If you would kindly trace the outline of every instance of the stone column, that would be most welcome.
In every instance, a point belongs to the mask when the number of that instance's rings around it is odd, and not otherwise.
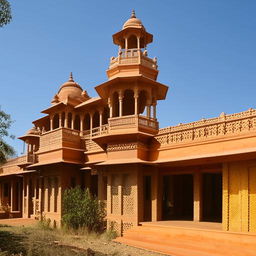
[[[194,219],[192,220],[196,221],[200,221],[201,220],[202,202],[202,184],[201,173],[197,171],[197,172],[194,173]]]
[[[21,211],[22,200],[21,195],[21,183],[19,179],[18,184],[18,206],[17,207],[18,211]]]
[[[50,129],[52,132],[53,128],[53,118],[54,117],[50,116]]]
[[[111,190],[112,186],[112,175],[110,174],[108,174],[107,181],[108,179],[107,186],[107,215],[109,216],[112,212],[112,194]]]
[[[74,123],[75,115],[72,113],[71,127],[71,129],[74,129]]]
[[[33,204],[34,208],[33,206],[33,213],[35,217],[36,215],[36,202],[37,196],[36,198],[37,194],[37,179],[34,175],[33,180],[33,182],[32,183],[34,187],[34,191]]]
[[[134,102],[135,100],[134,104],[135,102],[134,106],[135,104],[134,114],[137,115],[138,115],[138,99],[139,97],[138,90],[135,90],[134,93]]]
[[[59,113],[59,127],[62,127],[62,115],[63,114]]]
[[[161,209],[160,205],[161,199],[159,191],[159,172],[157,168],[156,167],[153,171],[152,178],[152,183],[151,187],[152,191],[152,221],[159,221],[160,219],[160,215]]]
[[[82,133],[84,129],[84,116],[82,115],[80,115],[80,132]]]
[[[92,136],[93,122],[93,114],[94,113],[90,112],[90,135]]]
[[[119,91],[119,117],[122,117],[123,115],[123,91]]]
[[[122,215],[123,213],[123,188],[122,190],[123,186],[123,176],[124,175],[120,174],[118,176],[118,198],[119,210],[119,214]]]
[[[41,220],[42,208],[42,177],[39,177],[39,199],[38,197],[39,203],[39,208],[40,218]]]
[[[157,103],[155,103],[157,102],[153,103],[153,119],[156,120],[157,119],[156,112],[156,107]]]
[[[149,104],[150,105],[146,105],[147,118],[150,119],[151,117],[151,105]]]
[[[11,183],[11,198],[10,202],[11,206],[10,204],[11,210],[12,212],[14,209],[14,182],[12,178]]]
[[[127,57],[128,43],[128,38],[125,38],[125,57]]]
[[[101,109],[99,112],[99,119],[100,133],[102,130],[102,122],[103,116],[102,118],[103,112]]]
[[[110,97],[108,99],[108,104],[110,112],[110,118],[114,117],[113,116],[113,110],[112,101]]]
[[[138,51],[140,48],[140,38],[141,37],[137,36],[137,45]]]
[[[25,218],[29,218],[30,216],[29,217],[30,207],[30,200],[29,185],[29,176],[27,176],[26,179],[26,189],[25,187],[26,191],[26,207],[25,214]]]
[[[44,180],[44,212],[48,212],[49,211],[48,206],[48,202],[49,196],[48,198],[49,194],[48,181],[48,177],[45,177]]]
[[[23,176],[23,181],[22,196],[22,217],[25,218],[25,207],[26,203],[25,192],[26,187],[25,189],[26,182],[25,184],[25,176]]]
[[[61,208],[62,204],[62,191],[61,180],[61,176],[59,176],[58,179],[58,189],[57,187],[58,191],[57,204],[57,211],[61,216],[61,212],[62,206]]]
[[[64,122],[64,127],[67,128],[68,128],[68,117],[67,112],[65,112],[65,116],[64,119],[65,117]]]

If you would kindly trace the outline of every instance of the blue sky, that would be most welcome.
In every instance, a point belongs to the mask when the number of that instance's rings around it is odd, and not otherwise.
[[[52,98],[61,84],[65,82],[68,78],[70,71],[74,73],[74,79],[92,96],[96,96],[94,86],[107,80],[105,72],[108,66],[110,57],[117,55],[117,48],[112,42],[112,34],[120,30],[123,24],[130,16],[131,10],[135,9],[137,17],[141,19],[148,32],[154,34],[154,41],[148,48],[148,54],[152,57],[157,56],[160,71],[158,81],[170,86],[167,99],[158,103],[158,118],[161,127],[217,116],[222,112],[233,113],[256,107],[256,4],[256,0],[160,0],[132,0],[126,1],[108,0],[96,0],[92,1],[78,0],[49,0],[39,1],[31,0],[17,1],[11,0],[13,15],[13,21],[8,25],[0,29],[0,104],[2,109],[11,115],[14,121],[11,132],[18,137],[24,134],[31,126],[32,121],[42,116],[40,111],[49,106]],[[16,139],[8,142],[15,147],[19,155],[22,150],[22,142]]]

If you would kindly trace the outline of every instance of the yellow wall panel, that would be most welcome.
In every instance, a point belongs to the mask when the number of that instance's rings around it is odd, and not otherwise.
[[[240,173],[239,166],[233,166],[232,165],[229,171],[229,230],[234,231],[241,231],[241,218],[240,199]]]
[[[254,232],[256,232],[256,167],[251,167],[249,170],[249,231]]]

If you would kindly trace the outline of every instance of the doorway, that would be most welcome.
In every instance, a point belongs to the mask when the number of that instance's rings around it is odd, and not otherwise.
[[[163,176],[163,188],[162,209],[162,216],[163,220],[193,220],[193,174],[180,174],[178,175],[171,175]]]
[[[203,176],[203,182],[202,201],[203,199],[202,219],[203,221],[216,222],[222,222],[222,174],[220,173],[204,173]]]

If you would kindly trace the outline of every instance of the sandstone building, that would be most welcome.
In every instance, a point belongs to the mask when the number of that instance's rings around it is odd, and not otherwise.
[[[123,26],[122,30],[113,35],[113,41],[118,47],[117,56],[111,58],[107,72],[108,80],[95,88],[99,96],[92,99],[74,80],[71,73],[69,80],[63,84],[53,98],[49,107],[41,112],[45,115],[33,122],[34,127],[23,136],[19,138],[27,144],[27,151],[25,155],[8,161],[0,167],[0,218],[49,218],[54,225],[59,225],[62,213],[62,196],[65,189],[79,185],[83,188],[88,188],[101,200],[106,202],[108,224],[121,233],[143,222],[151,222],[169,220],[185,220],[197,222],[221,222],[223,231],[256,232],[256,110],[252,109],[239,113],[227,115],[223,113],[217,117],[160,129],[157,119],[157,101],[165,99],[169,87],[157,81],[158,71],[157,58],[151,58],[145,47],[153,41],[153,35],[149,34],[134,12]]]

